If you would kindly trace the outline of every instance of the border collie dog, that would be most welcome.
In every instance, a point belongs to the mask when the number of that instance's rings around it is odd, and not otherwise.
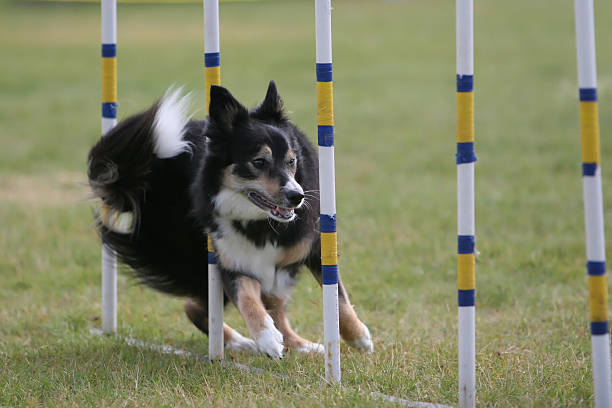
[[[186,297],[185,311],[192,323],[205,334],[208,330],[207,295],[207,234],[211,235],[223,281],[225,303],[232,302],[243,317],[251,338],[244,337],[224,324],[224,345],[229,350],[258,351],[274,358],[282,358],[284,347],[302,352],[323,352],[323,346],[302,338],[291,329],[286,312],[286,307],[301,267],[305,265],[321,285],[317,153],[303,133],[287,119],[274,82],[270,82],[264,101],[251,111],[245,108],[224,87],[212,86],[210,92],[210,114],[206,121],[190,120],[187,114],[188,97],[182,97],[179,90],[169,90],[162,99],[147,110],[123,120],[94,146],[89,153],[88,172],[90,187],[104,204],[97,225],[103,242],[115,251],[121,261],[129,266],[139,281],[162,292]],[[339,287],[340,333],[347,344],[370,353],[373,347],[369,330],[358,318],[351,305],[346,291],[340,282]],[[127,218],[132,220],[127,227],[115,221]]]

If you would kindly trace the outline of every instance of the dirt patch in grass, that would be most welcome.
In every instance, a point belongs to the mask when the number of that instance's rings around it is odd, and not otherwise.
[[[87,182],[86,175],[81,173],[60,172],[44,175],[8,175],[0,178],[0,203],[7,203],[37,207],[43,207],[64,206],[84,203],[93,200]]]

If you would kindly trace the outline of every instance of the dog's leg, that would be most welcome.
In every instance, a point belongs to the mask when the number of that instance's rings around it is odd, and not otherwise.
[[[224,278],[229,279],[229,283],[226,287],[232,300],[241,314],[252,337],[255,341],[258,350],[277,360],[283,357],[283,335],[274,325],[273,319],[267,312],[261,299],[261,290],[260,283],[255,279],[243,275],[225,274]]]
[[[350,345],[362,351],[372,353],[374,350],[370,332],[366,325],[359,319],[351,304],[347,293],[339,276],[338,288],[339,302],[339,313],[340,333],[343,339]]]
[[[290,325],[286,311],[287,304],[285,299],[270,296],[262,295],[262,299],[272,318],[276,327],[279,329],[283,336],[285,347],[304,353],[323,353],[324,349],[323,345],[318,343],[314,343],[303,338],[293,331]]]
[[[190,298],[185,301],[184,308],[187,316],[189,319],[199,330],[208,335],[208,314],[205,301],[200,299]],[[225,323],[223,324],[224,346],[225,350],[255,352],[257,348],[254,341],[243,336]]]
[[[366,325],[359,319],[350,302],[349,297],[342,283],[340,276],[338,276],[339,327],[341,336],[349,345],[365,352],[373,352],[374,348],[370,332]],[[313,275],[320,285],[322,285],[322,276],[320,252],[320,242],[314,242],[313,249],[307,261],[307,265]]]

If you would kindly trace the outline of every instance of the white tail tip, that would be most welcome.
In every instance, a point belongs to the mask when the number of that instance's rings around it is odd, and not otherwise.
[[[170,87],[161,100],[156,114],[153,127],[154,145],[154,151],[156,156],[163,159],[174,157],[181,153],[191,151],[189,142],[183,140],[184,133],[184,129],[191,116],[188,113],[190,105],[190,93],[181,97],[182,88]]]

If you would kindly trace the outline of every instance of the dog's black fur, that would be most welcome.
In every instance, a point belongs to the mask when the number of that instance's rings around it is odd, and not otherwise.
[[[170,159],[159,159],[153,153],[152,125],[157,109],[155,104],[151,109],[124,120],[96,144],[90,151],[88,176],[93,189],[107,207],[120,212],[133,212],[133,229],[130,233],[118,232],[104,222],[97,223],[103,242],[114,250],[122,262],[128,265],[140,281],[160,291],[175,295],[205,297],[207,292],[207,255],[206,236],[191,213],[191,202],[190,187],[206,148],[204,134],[205,122],[191,121],[184,136],[193,145],[193,153],[186,152]]]
[[[208,121],[189,121],[183,138],[190,143],[191,149],[172,158],[160,159],[154,153],[152,130],[158,103],[146,111],[125,119],[98,141],[89,154],[88,178],[93,189],[105,205],[120,212],[134,212],[134,231],[129,234],[118,232],[101,222],[97,225],[104,242],[117,253],[121,261],[130,266],[139,280],[153,288],[169,294],[205,298],[207,294],[207,232],[214,233],[218,230],[214,215],[213,198],[219,193],[223,169],[233,163],[244,163],[266,142],[277,145],[280,152],[290,146],[298,153],[297,168],[295,179],[306,190],[316,191],[318,187],[318,171],[316,151],[302,132],[285,117],[274,83],[272,83],[263,103],[250,113],[237,102],[225,88],[213,86],[211,90],[211,113]],[[310,205],[296,209],[297,220],[287,224],[265,220],[252,221],[245,225],[235,220],[234,226],[258,247],[270,242],[280,246],[290,246],[308,234],[316,238],[318,230],[318,198],[310,199]],[[316,252],[303,261],[310,265],[320,262],[320,254]],[[245,179],[253,176],[244,167],[238,170]]]
[[[221,242],[230,227],[232,232],[242,237],[259,249],[270,245],[281,249],[307,242],[307,251],[281,268],[293,278],[298,272],[300,265],[307,265],[321,283],[317,154],[305,135],[287,119],[275,85],[271,82],[263,103],[249,112],[224,87],[211,87],[210,115],[206,121],[189,120],[182,132],[182,140],[189,142],[189,148],[180,150],[175,156],[160,158],[156,152],[155,125],[163,99],[146,111],[126,119],[104,136],[90,151],[88,175],[92,189],[111,213],[132,212],[133,220],[129,231],[120,230],[103,216],[97,224],[103,242],[115,251],[122,262],[130,266],[136,278],[151,287],[167,293],[197,299],[202,307],[200,311],[204,316],[207,296],[207,233],[211,234],[214,242]],[[228,180],[251,183],[275,181],[278,185],[278,194],[271,199],[288,216],[295,214],[288,222],[277,221],[273,216],[230,219],[224,230],[219,224],[227,219],[219,207],[220,194]],[[261,281],[257,273],[219,262],[227,298],[238,304],[238,278],[245,276]],[[255,168],[252,160],[264,146],[272,153],[262,169]],[[202,331],[207,332],[205,323],[193,321]],[[340,287],[341,300],[348,304],[345,291]],[[289,154],[297,160],[294,164],[286,160]]]

